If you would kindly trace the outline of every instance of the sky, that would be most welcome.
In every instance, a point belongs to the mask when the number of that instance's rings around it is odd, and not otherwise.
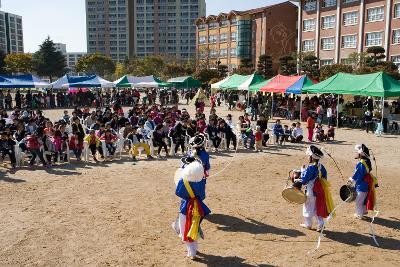
[[[7,12],[22,16],[23,21],[24,43],[24,48],[25,52],[33,52],[37,51],[40,44],[49,36],[54,42],[67,44],[67,52],[86,52],[86,31],[85,8],[85,0],[1,0],[1,10]],[[207,15],[234,10],[238,11],[260,7],[284,1],[281,0],[206,0],[207,6]]]

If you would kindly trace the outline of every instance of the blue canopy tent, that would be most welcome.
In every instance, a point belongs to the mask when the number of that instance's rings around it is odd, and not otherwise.
[[[52,88],[55,89],[81,88],[111,88],[116,87],[114,83],[106,80],[96,75],[84,76],[74,76],[66,75],[51,84]]]
[[[49,83],[43,81],[37,77],[36,76],[27,74],[28,75],[1,75],[0,78],[0,88],[8,88],[12,89],[25,88],[43,88],[50,87]]]

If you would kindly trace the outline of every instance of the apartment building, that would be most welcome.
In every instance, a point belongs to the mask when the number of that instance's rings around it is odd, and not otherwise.
[[[257,65],[259,56],[265,54],[272,57],[275,70],[278,65],[278,61],[281,56],[288,55],[296,51],[297,27],[297,6],[288,1],[278,4],[245,11],[233,11],[226,13],[199,18],[196,22],[197,27],[196,38],[197,60],[207,57],[212,65],[222,64],[228,66],[229,71],[231,71],[239,66],[242,60],[251,61],[254,67]]]
[[[299,36],[298,45],[299,51],[308,52],[314,52],[317,57],[319,57],[321,65],[327,65],[337,63],[349,63],[348,59],[350,54],[355,52],[359,53],[364,52],[371,46],[381,46],[385,48],[387,59],[393,61],[400,66],[400,0],[300,0],[299,5],[300,10],[298,21]]]
[[[1,11],[0,12],[0,50],[7,54],[14,53],[23,53],[24,51],[23,38],[22,17],[17,15]]]
[[[77,74],[76,71],[76,65],[79,59],[88,54],[85,52],[67,52],[65,56],[66,56],[66,62],[69,73],[70,74]]]
[[[196,46],[196,31],[195,20],[199,17],[204,16],[206,12],[206,5],[205,0],[86,0],[87,28],[88,53],[92,53],[99,52],[103,54],[110,55],[115,61],[121,61],[128,57],[143,57],[149,55],[164,55],[179,59],[186,60],[195,56]]]

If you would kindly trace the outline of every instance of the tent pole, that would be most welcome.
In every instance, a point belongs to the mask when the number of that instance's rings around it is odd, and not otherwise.
[[[337,128],[339,128],[339,96],[338,94],[337,105],[336,109],[337,113]]]
[[[383,123],[384,109],[384,97],[382,97],[381,100],[381,108],[382,106],[381,115],[381,124],[383,128]]]
[[[299,121],[302,122],[302,116],[301,118],[302,114],[302,94],[300,94],[300,106],[299,117]]]
[[[250,102],[250,98],[249,100],[250,95],[250,91],[248,88],[247,101],[247,108],[249,108]]]

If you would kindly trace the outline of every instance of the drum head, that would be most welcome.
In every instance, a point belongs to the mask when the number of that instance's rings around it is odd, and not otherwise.
[[[291,187],[283,190],[282,193],[283,198],[290,203],[297,204],[301,204],[305,203],[306,199],[306,195],[300,190],[296,188]]]
[[[347,185],[343,185],[340,189],[340,196],[341,200],[346,202],[350,202],[354,201],[355,197],[354,190],[355,189]]]

